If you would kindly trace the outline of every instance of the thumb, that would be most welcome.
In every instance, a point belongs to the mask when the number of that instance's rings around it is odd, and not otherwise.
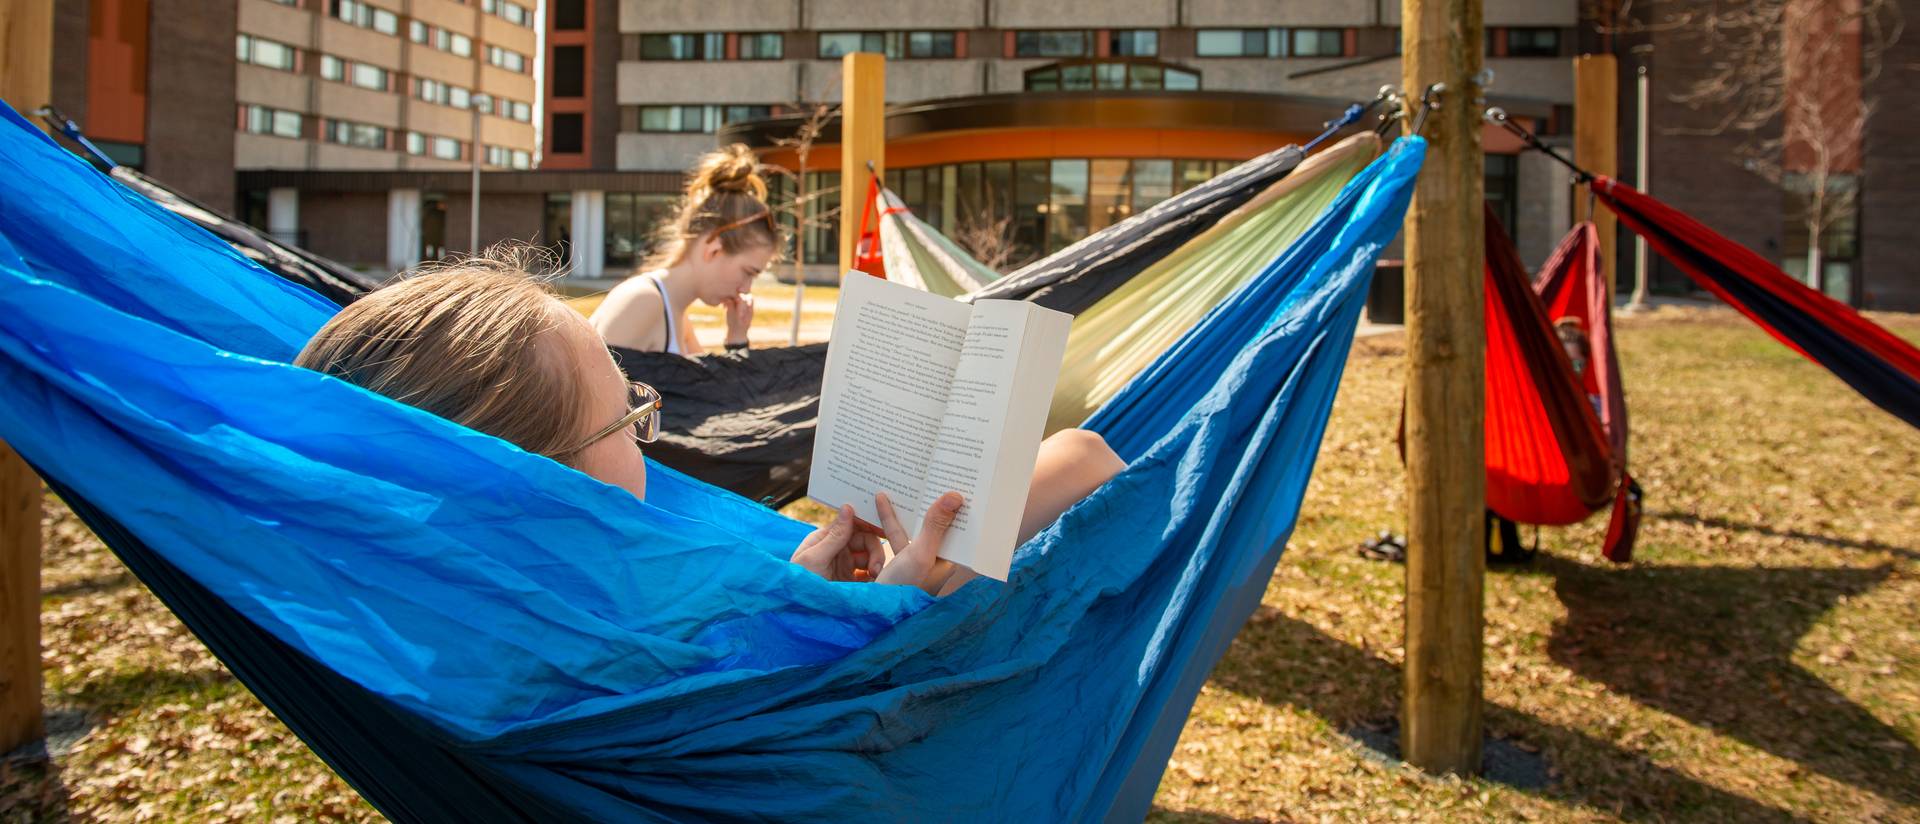
[[[958,492],[946,492],[927,509],[919,535],[912,541],[912,549],[928,559],[937,558],[944,538],[956,519],[958,512],[964,504],[964,499]]]

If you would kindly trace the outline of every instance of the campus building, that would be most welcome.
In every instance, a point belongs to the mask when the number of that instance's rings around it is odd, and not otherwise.
[[[119,157],[197,198],[350,265],[388,271],[508,238],[548,245],[583,282],[622,276],[644,257],[693,157],[723,142],[748,142],[771,164],[797,169],[789,139],[813,106],[838,102],[842,54],[866,50],[887,56],[887,182],[918,213],[952,236],[1005,218],[1015,263],[1045,254],[1263,151],[1309,138],[1343,106],[1400,81],[1398,5],[1390,0],[701,0],[94,0],[58,4],[55,101]],[[1878,54],[1855,28],[1837,53],[1794,49],[1781,85],[1796,100],[1817,89],[1821,112],[1869,111],[1862,127],[1818,171],[1779,138],[1793,125],[1784,114],[1748,131],[1721,129],[1715,109],[1684,99],[1725,62],[1726,49],[1663,22],[1713,6],[1708,0],[1487,0],[1488,99],[1569,152],[1574,115],[1572,55],[1607,52],[1619,57],[1619,177],[1636,180],[1637,69],[1650,67],[1650,190],[1804,278],[1810,260],[1805,181],[1818,177],[1850,192],[1821,228],[1820,282],[1829,294],[1862,307],[1920,310],[1920,263],[1903,248],[1920,166],[1919,38],[1909,33]],[[1567,171],[1493,127],[1484,132],[1487,195],[1529,262],[1542,261],[1577,209]],[[807,164],[814,191],[838,185],[837,123],[828,120]],[[810,277],[835,278],[835,226],[809,229],[805,255]],[[478,243],[468,219],[469,165],[483,163]],[[1655,257],[1651,281],[1657,291],[1686,291],[1689,281]],[[1632,244],[1626,232],[1616,252],[1622,282],[1632,280]]]
[[[477,160],[485,169],[532,169],[537,152],[535,112],[541,101],[534,73],[541,34],[533,0],[95,0],[56,4],[54,103],[116,161],[135,166],[202,202],[233,213],[288,240],[366,265],[436,256],[464,236],[465,221],[450,226],[446,214],[465,208],[445,195]],[[346,178],[368,174],[380,180],[378,192],[350,193],[298,185],[308,178]],[[282,185],[272,175],[296,176]]]
[[[1400,82],[1398,4],[1365,2],[1229,2],[1225,0],[1137,0],[1095,3],[1030,0],[972,0],[875,4],[842,0],[719,0],[695,5],[665,0],[594,3],[596,12],[617,11],[618,40],[587,45],[584,117],[558,105],[548,114],[550,163],[629,170],[677,170],[719,142],[745,141],[776,166],[798,170],[795,150],[782,146],[817,104],[839,101],[841,56],[857,50],[886,55],[888,184],[916,211],[950,236],[1010,216],[1014,264],[1042,256],[1250,157],[1312,137],[1349,102],[1371,100],[1381,86]],[[1552,130],[1564,124],[1572,96],[1571,56],[1580,19],[1577,0],[1496,0],[1487,4],[1487,48],[1496,99],[1529,123]],[[1528,155],[1503,133],[1489,128],[1488,192],[1527,250],[1543,255],[1566,224],[1565,174]],[[644,254],[650,225],[671,203],[671,193],[623,192],[576,214],[597,222],[598,249],[576,249],[575,262],[586,272],[617,272]],[[810,192],[838,186],[837,122],[830,122],[808,159]],[[810,231],[805,256],[818,275],[833,277],[836,228]],[[825,211],[838,205],[833,194],[817,204]]]

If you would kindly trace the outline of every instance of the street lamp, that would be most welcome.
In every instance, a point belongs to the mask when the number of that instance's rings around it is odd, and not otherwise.
[[[470,253],[477,255],[481,251],[480,228],[480,198],[481,194],[480,177],[483,148],[481,140],[481,121],[482,107],[490,107],[492,101],[490,96],[485,94],[473,94],[470,99],[470,106],[472,113],[472,130],[470,148],[471,173],[470,192]]]

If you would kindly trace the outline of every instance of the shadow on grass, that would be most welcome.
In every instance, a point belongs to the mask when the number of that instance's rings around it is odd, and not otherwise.
[[[1264,606],[1240,633],[1213,678],[1214,685],[1275,705],[1291,705],[1319,715],[1334,729],[1345,729],[1361,721],[1395,713],[1402,684],[1399,669],[1371,653],[1326,634],[1311,625]],[[1639,753],[1490,701],[1484,709],[1488,730],[1539,745],[1562,777],[1541,795],[1602,810],[1628,820],[1669,820],[1677,817],[1748,822],[1793,821],[1789,813],[1707,785],[1655,763]]]
[[[1920,802],[1920,751],[1900,733],[1791,660],[1800,639],[1839,599],[1869,591],[1893,573],[1890,565],[1867,568],[1628,567],[1606,569],[1542,554],[1533,571],[1555,577],[1555,591],[1569,613],[1548,639],[1548,656],[1581,677],[1604,684],[1612,691],[1737,739],[1832,778],[1905,804]]]
[[[61,701],[81,708],[97,719],[109,718],[144,706],[175,702],[184,702],[196,706],[208,704],[244,688],[224,669],[185,672],[169,670],[144,670],[124,672],[84,682],[80,690],[63,696]]]
[[[1646,520],[1660,520],[1689,525],[1796,540],[1844,550],[1883,552],[1909,560],[1920,560],[1920,551],[1874,541],[1853,541],[1820,534],[1778,529],[1760,524],[1736,521],[1716,516],[1706,516],[1677,512],[1653,512],[1646,515]]]
[[[135,580],[130,573],[123,570],[114,574],[90,577],[43,589],[41,593],[42,599],[56,599],[116,591],[126,588],[134,584]]]

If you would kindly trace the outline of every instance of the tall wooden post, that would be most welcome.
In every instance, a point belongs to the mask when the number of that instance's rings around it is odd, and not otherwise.
[[[1472,774],[1479,771],[1482,739],[1483,547],[1485,486],[1484,451],[1484,194],[1480,91],[1473,79],[1482,68],[1483,0],[1403,0],[1403,91],[1416,100],[1432,83],[1445,83],[1438,109],[1429,113],[1423,132],[1430,143],[1405,226],[1408,363],[1406,457],[1409,483],[1402,753],[1408,762],[1434,773]]]
[[[7,752],[43,736],[39,628],[41,539],[41,485],[39,479],[7,445],[0,442],[0,753]],[[29,113],[50,101],[54,0],[6,0],[0,3],[0,96],[21,113]]]
[[[1574,120],[1575,136],[1574,161],[1595,175],[1616,176],[1618,171],[1618,59],[1612,54],[1594,54],[1574,57],[1575,93]],[[1616,246],[1617,218],[1610,210],[1593,208],[1592,200],[1578,192],[1575,198],[1576,221],[1590,219],[1596,224],[1604,279],[1611,297],[1616,285]]]
[[[852,268],[870,174],[885,174],[885,57],[877,53],[855,52],[843,56],[842,78],[843,84],[840,121],[841,145],[840,202],[840,240],[839,263],[841,275]]]

